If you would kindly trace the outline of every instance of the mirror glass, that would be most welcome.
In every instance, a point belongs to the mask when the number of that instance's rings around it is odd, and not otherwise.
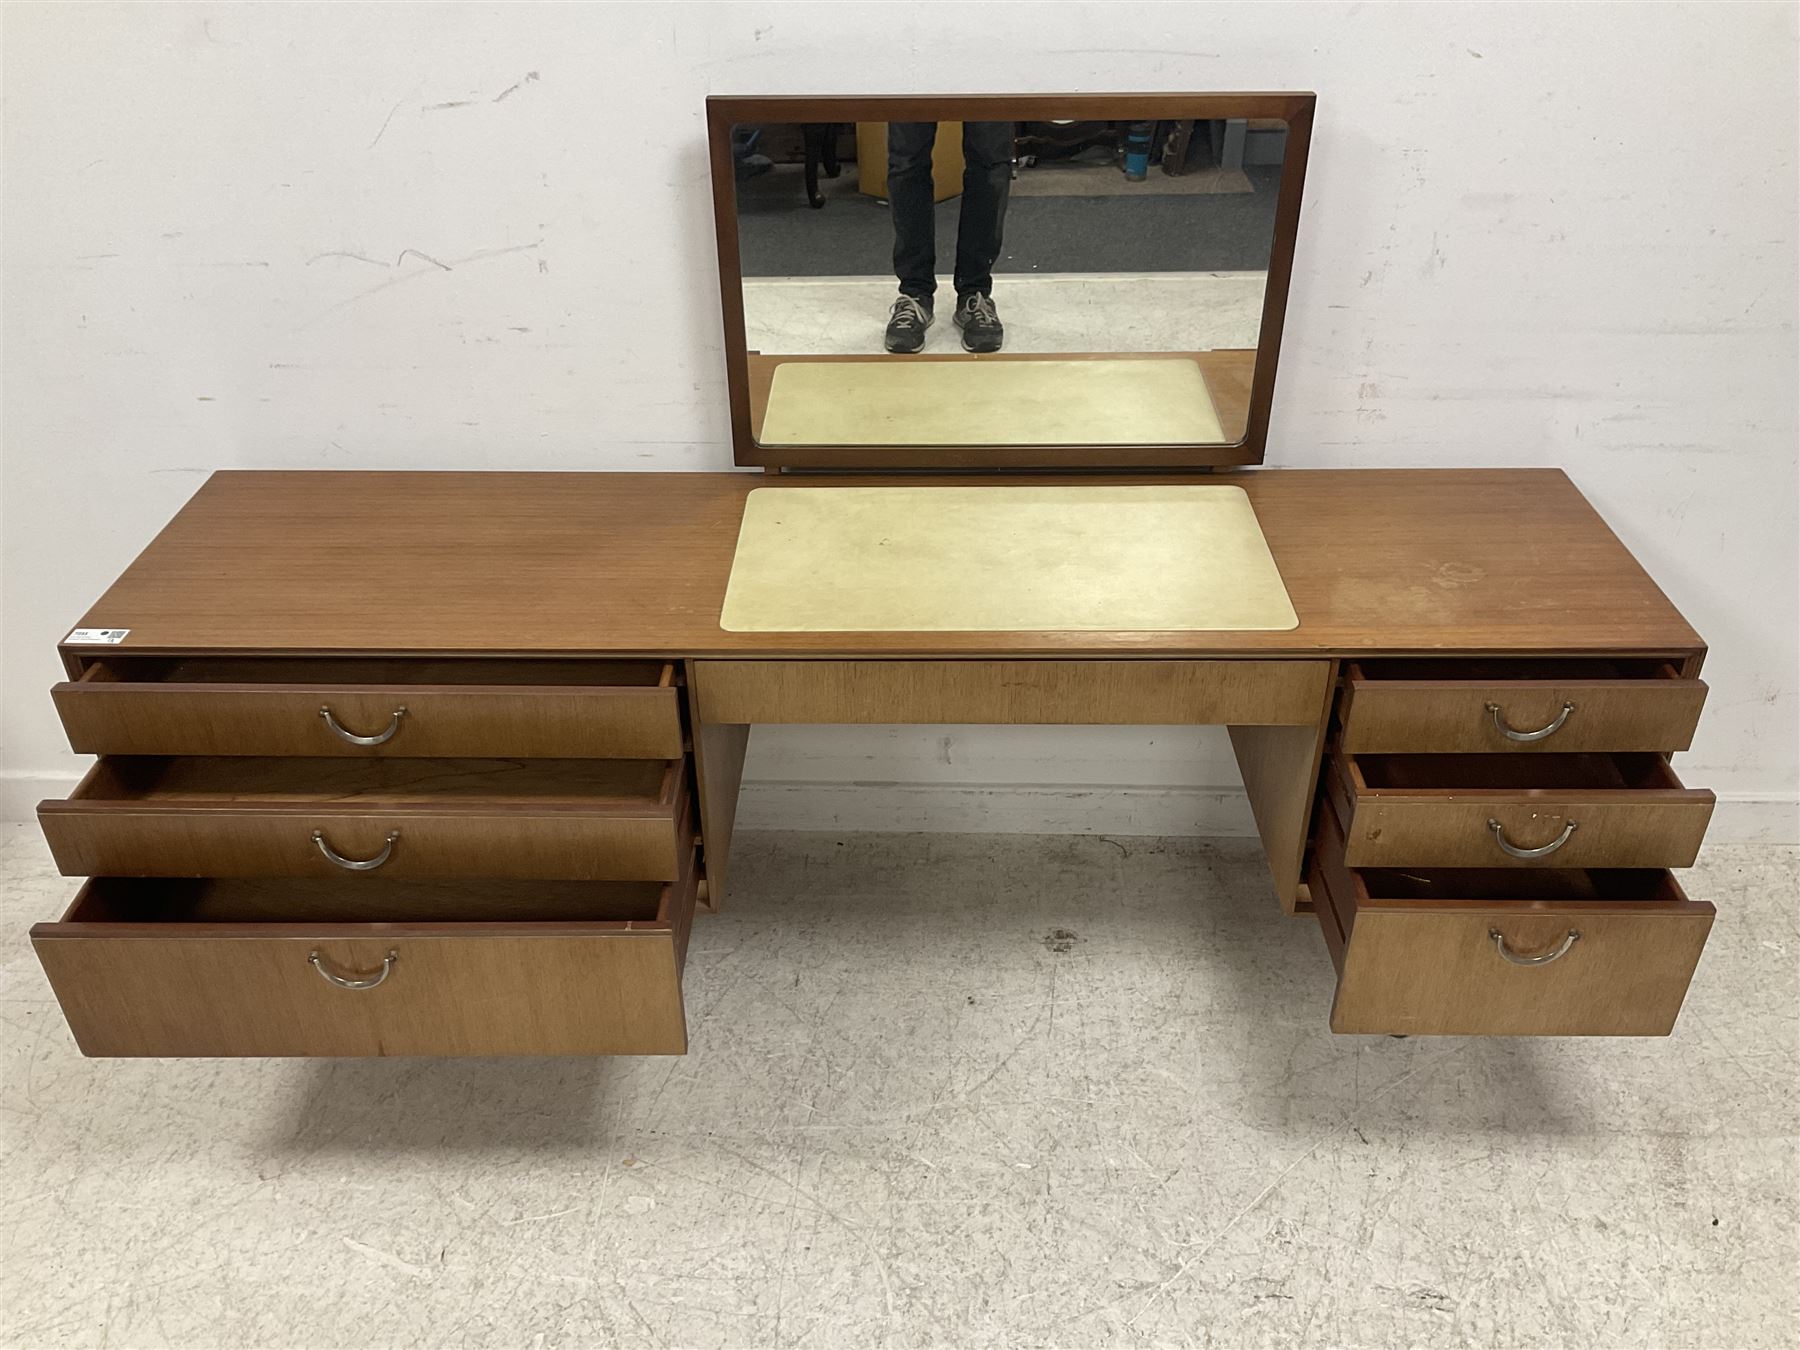
[[[1279,119],[1223,118],[1178,120],[734,123],[730,141],[752,435],[759,446],[1230,446],[1245,439],[1289,128]]]

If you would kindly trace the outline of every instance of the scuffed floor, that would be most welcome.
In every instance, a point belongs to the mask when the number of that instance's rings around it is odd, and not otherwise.
[[[731,909],[697,921],[687,983],[693,1052],[683,1060],[94,1062],[78,1057],[24,939],[28,923],[58,913],[68,893],[32,828],[3,826],[4,1238],[0,1240],[0,1339],[19,1346],[1012,1346],[1793,1346],[1798,1335],[1796,1105],[1800,1092],[1800,850],[1718,847],[1686,880],[1721,913],[1675,1036],[1647,1042],[1333,1038],[1326,1030],[1332,971],[1315,923],[1280,915],[1254,845],[1244,841],[991,836],[765,834],[741,839]]]

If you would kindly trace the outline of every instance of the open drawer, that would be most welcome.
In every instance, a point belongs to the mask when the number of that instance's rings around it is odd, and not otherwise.
[[[417,757],[677,758],[684,752],[680,699],[674,664],[660,661],[219,657],[164,658],[106,657],[89,666],[78,680],[56,684],[51,693],[73,749],[90,754]]]
[[[483,877],[585,880],[674,880],[694,842],[684,761],[386,759],[376,761],[243,757],[107,757],[98,762],[69,799],[41,802],[38,818],[60,869],[67,876]]]
[[[1322,802],[1308,885],[1339,976],[1330,1027],[1340,1033],[1492,1035],[1667,1035],[1675,1021],[1715,915],[1712,905],[1688,900],[1668,872],[1656,870],[1358,870],[1344,863],[1344,839],[1332,805]]]
[[[364,888],[312,881],[162,881],[103,879],[87,883],[61,921],[34,926],[31,939],[82,1052],[91,1056],[274,1056],[682,1054],[687,1050],[681,979],[695,900],[695,869],[691,856],[680,880],[668,883],[370,883]]]
[[[1333,755],[1325,783],[1346,835],[1346,864],[1355,867],[1546,867],[1655,868],[1692,866],[1714,809],[1712,792],[1686,788],[1663,757],[1648,753],[1587,753],[1516,756],[1481,754],[1351,754],[1338,749]]]
[[[1702,680],[1681,678],[1674,666],[1660,660],[1516,659],[1394,659],[1359,660],[1346,665],[1337,706],[1340,746],[1348,753],[1469,752],[1678,751],[1689,747],[1707,692]]]

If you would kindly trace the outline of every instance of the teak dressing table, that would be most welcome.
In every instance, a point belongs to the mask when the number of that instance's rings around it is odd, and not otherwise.
[[[1037,474],[907,474],[222,472],[214,475],[83,618],[60,649],[68,677],[52,694],[74,750],[101,757],[69,799],[42,803],[39,817],[62,872],[85,880],[66,915],[31,934],[81,1050],[90,1055],[455,1055],[684,1053],[688,1043],[680,982],[692,923],[730,900],[731,833],[749,728],[756,723],[1222,724],[1229,727],[1280,905],[1319,928],[1337,970],[1332,1030],[1368,1033],[1655,1035],[1671,1030],[1714,916],[1670,872],[1693,863],[1714,802],[1677,779],[1668,757],[1690,744],[1705,696],[1702,642],[1563,473],[1553,470],[1190,471],[1260,462],[1312,105],[1308,95],[1142,95],[1020,99],[714,100],[709,104],[738,461],[771,468],[820,467],[840,448],[755,443],[745,316],[770,297],[740,295],[736,161],[743,128],[1006,116],[1023,144],[1038,120],[1087,118],[1100,138],[1148,124],[1168,157],[1218,123],[1286,127],[1256,342],[1253,375],[1206,395],[1249,430],[1230,446],[892,447],[882,465],[1037,467]],[[1202,483],[1245,493],[1299,623],[1248,630],[733,631],[720,626],[750,494],[893,486],[999,487],[1055,486]],[[1029,311],[1029,282],[1002,274],[993,289],[1003,316]],[[762,391],[784,362],[853,354],[762,348]],[[1186,268],[1166,280],[1207,308],[1213,274]],[[1099,272],[1071,283],[1103,295],[1115,280]]]

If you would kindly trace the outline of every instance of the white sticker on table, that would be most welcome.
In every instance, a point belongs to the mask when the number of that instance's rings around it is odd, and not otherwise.
[[[71,645],[117,645],[125,639],[131,630],[120,628],[76,628],[69,633],[64,643]]]

